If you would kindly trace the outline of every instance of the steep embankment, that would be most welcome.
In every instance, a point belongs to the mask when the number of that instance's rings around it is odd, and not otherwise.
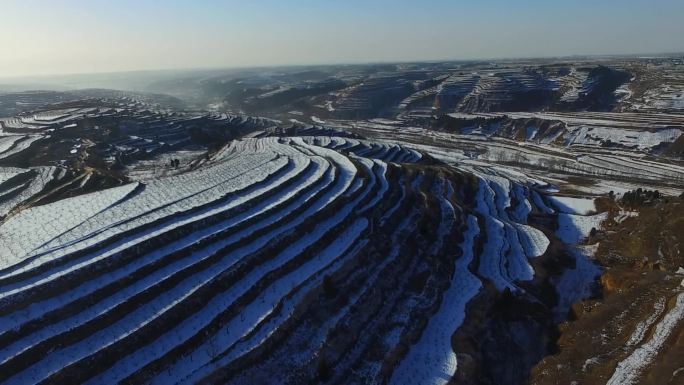
[[[546,359],[534,369],[531,382],[535,384],[579,383],[586,384],[681,384],[684,380],[684,296],[684,271],[680,270],[684,263],[684,202],[679,198],[664,198],[650,205],[637,207],[634,211],[626,211],[610,199],[603,199],[599,204],[610,213],[603,231],[598,231],[591,239],[592,243],[599,242],[596,258],[606,268],[601,280],[603,291],[602,298],[580,302],[572,307],[576,320],[562,325],[559,343],[560,353]]]

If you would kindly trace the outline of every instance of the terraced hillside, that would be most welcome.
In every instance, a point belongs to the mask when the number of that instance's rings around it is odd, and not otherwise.
[[[684,127],[684,116],[680,114],[614,113],[535,113],[511,112],[504,113],[452,114],[431,120],[415,119],[410,122],[398,120],[344,121],[328,121],[331,126],[377,140],[400,144],[429,153],[433,157],[447,163],[470,170],[487,170],[492,165],[515,170],[536,179],[553,183],[570,191],[592,194],[603,194],[613,191],[617,193],[640,187],[658,189],[676,197],[684,190],[684,164],[681,160],[681,144]]]
[[[426,160],[414,150],[339,137],[264,137],[231,142],[198,168],[180,175],[128,184],[24,209],[5,219],[0,228],[0,319],[0,380],[4,383],[96,383],[120,381],[131,383],[211,382],[254,383],[277,376],[287,383],[307,383],[318,380],[340,383],[435,381],[454,375],[457,363],[449,338],[464,320],[466,305],[488,281],[500,290],[523,291],[517,282],[533,279],[534,270],[528,261],[543,254],[550,243],[543,232],[527,224],[529,214],[545,212],[534,188],[494,177],[480,177]]]
[[[8,118],[0,118],[0,161],[6,165],[32,164],[17,154],[33,146],[30,152],[42,155],[49,152],[45,148],[53,150],[61,144],[64,154],[49,154],[49,160],[54,160],[56,156],[76,158],[83,155],[84,147],[91,147],[90,152],[100,157],[105,163],[123,165],[165,152],[215,143],[221,143],[254,130],[274,126],[274,122],[267,119],[225,114],[193,114],[151,109],[149,105],[134,103],[125,98],[111,100],[103,99],[74,101],[71,108],[52,107],[40,109]]]
[[[206,73],[155,86],[175,96],[98,89],[4,94],[0,99],[11,115],[0,117],[0,383],[79,383],[384,384],[675,383],[681,379],[682,291],[681,201],[684,190],[684,117],[675,102],[681,63],[678,59],[613,59],[394,64],[289,69]],[[244,112],[264,112],[266,117],[245,116]]]

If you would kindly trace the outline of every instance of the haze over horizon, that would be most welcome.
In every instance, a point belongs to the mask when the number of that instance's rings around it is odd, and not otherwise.
[[[372,3],[358,0],[344,2],[301,0],[287,2],[267,0],[249,2],[200,0],[189,3],[178,0],[159,2],[126,0],[110,3],[69,0],[58,2],[43,0],[7,1],[0,9],[5,33],[0,35],[0,45],[6,50],[0,64],[0,78],[46,75],[168,69],[211,68],[400,61],[457,60],[492,58],[663,53],[684,51],[684,2],[675,0],[590,2],[585,0],[563,3],[527,0],[514,3],[498,0],[482,3],[436,0],[422,2],[377,0]]]

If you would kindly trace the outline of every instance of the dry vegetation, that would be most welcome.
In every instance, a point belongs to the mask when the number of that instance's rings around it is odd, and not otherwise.
[[[560,352],[543,360],[533,371],[531,384],[579,383],[584,384],[605,384],[613,373],[618,363],[631,353],[639,341],[630,340],[638,326],[646,324],[646,333],[640,341],[648,340],[653,334],[655,326],[673,306],[684,275],[676,272],[684,263],[684,201],[680,198],[668,198],[637,208],[639,216],[626,218],[620,224],[616,220],[620,214],[620,205],[608,198],[597,200],[597,209],[610,211],[611,215],[604,225],[606,230],[597,232],[590,242],[600,242],[596,258],[606,269],[601,279],[603,298],[584,301],[575,305],[572,309],[577,320],[561,325]],[[639,384],[680,384],[684,382],[684,372],[681,368],[684,361],[684,325],[679,322],[654,360],[639,377]]]

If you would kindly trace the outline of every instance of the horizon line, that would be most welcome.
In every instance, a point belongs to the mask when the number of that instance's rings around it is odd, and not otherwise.
[[[25,80],[43,78],[91,76],[114,75],[141,73],[184,72],[246,70],[309,67],[361,66],[372,65],[438,63],[448,63],[497,62],[521,60],[582,59],[632,58],[639,59],[674,58],[684,55],[684,51],[668,51],[666,52],[619,53],[613,54],[576,54],[539,56],[495,57],[460,59],[449,58],[439,59],[399,60],[357,61],[329,63],[291,63],[287,64],[220,66],[165,68],[139,69],[130,69],[84,72],[47,73],[31,75],[20,75],[0,76],[0,82],[4,82],[8,80]],[[0,83],[1,85],[21,85],[23,84]]]

